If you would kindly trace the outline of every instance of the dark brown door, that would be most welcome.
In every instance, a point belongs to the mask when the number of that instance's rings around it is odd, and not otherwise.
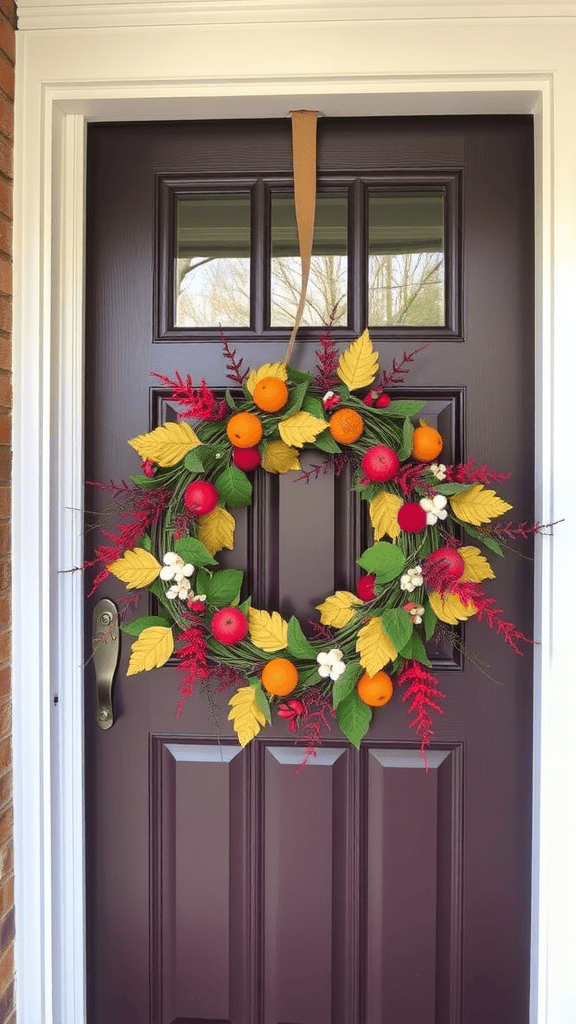
[[[116,682],[114,727],[104,733],[95,725],[93,668],[87,667],[86,769],[89,1021],[101,1024],[527,1024],[528,1002],[532,680],[530,657],[518,658],[482,624],[470,623],[461,654],[461,636],[449,638],[434,654],[446,706],[436,728],[426,774],[400,698],[378,712],[359,753],[333,728],[304,772],[297,772],[303,750],[280,719],[241,751],[226,719],[228,694],[198,691],[176,721],[178,673],[174,666],[126,679],[127,643]],[[333,234],[347,237],[348,280],[340,287],[336,338],[348,343],[370,322],[383,366],[427,340],[430,344],[414,363],[406,388],[427,400],[427,417],[437,419],[447,440],[446,461],[473,455],[497,469],[514,471],[505,493],[524,520],[531,514],[533,446],[533,331],[532,126],[528,118],[470,118],[319,121],[320,249],[343,254]],[[217,388],[227,385],[216,316],[248,367],[283,356],[289,326],[269,298],[270,258],[292,253],[285,204],[292,166],[288,121],[95,126],[89,130],[89,194],[87,244],[87,478],[105,481],[140,472],[136,456],[125,442],[175,414],[150,371],[189,373]],[[334,587],[355,587],[354,564],[368,531],[345,479],[322,475],[309,485],[286,478],[259,485],[252,512],[239,523],[232,563],[244,567],[259,606],[307,617]],[[397,306],[389,289],[379,311],[372,304],[371,256],[390,254],[385,238],[403,230],[403,214],[385,211],[419,200],[429,210],[440,195],[445,256],[428,306],[419,291],[416,314]],[[173,280],[181,261],[198,258],[187,216],[201,235],[210,222],[224,245],[218,202],[233,211],[239,292],[249,293],[248,313],[197,305],[193,291],[183,302]],[[531,631],[532,567],[529,559],[511,557],[499,564],[492,592],[520,628]],[[297,344],[295,365],[312,371],[318,331],[308,326]],[[388,286],[399,288],[399,264],[387,262]],[[419,248],[429,254],[435,227],[420,217],[428,238]],[[113,581],[98,596],[119,597]],[[374,196],[374,232],[370,235],[368,213]]]

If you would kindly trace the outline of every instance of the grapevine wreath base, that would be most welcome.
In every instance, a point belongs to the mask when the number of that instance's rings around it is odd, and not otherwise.
[[[344,735],[357,747],[367,731],[375,709],[387,703],[399,688],[424,752],[431,740],[433,720],[443,696],[431,671],[425,643],[437,632],[475,615],[497,631],[518,655],[530,640],[508,620],[482,586],[495,575],[481,548],[502,555],[500,540],[539,531],[539,525],[491,523],[512,508],[487,485],[508,478],[473,462],[448,466],[441,462],[442,436],[423,420],[413,423],[424,403],[393,399],[388,392],[403,381],[414,352],[378,377],[378,356],[366,331],[341,354],[328,331],[320,339],[315,377],[279,361],[243,373],[242,362],[223,340],[229,380],[243,389],[243,400],[219,399],[204,383],[159,377],[183,410],[177,419],[129,441],[142,460],[142,474],[131,477],[131,483],[101,485],[122,502],[120,523],[83,568],[98,567],[91,594],[111,572],[138,595],[147,590],[155,596],[160,614],[127,620],[136,602],[134,593],[126,599],[121,615],[123,631],[134,636],[127,675],[160,667],[174,654],[183,672],[177,715],[199,681],[216,678],[218,688],[233,687],[229,717],[243,747],[277,714],[305,739],[310,753],[334,714]],[[250,596],[242,600],[243,572],[218,568],[217,553],[234,547],[234,509],[252,504],[252,473],[299,471],[301,450],[315,450],[325,457],[320,469],[340,472],[348,461],[353,469],[353,487],[368,504],[375,542],[360,555],[356,592],[336,591],[319,604],[320,620],[309,640],[296,616],[286,622],[278,611],[254,608]]]

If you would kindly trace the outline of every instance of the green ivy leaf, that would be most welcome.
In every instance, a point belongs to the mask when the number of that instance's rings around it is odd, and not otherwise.
[[[214,565],[218,563],[210,554],[204,545],[196,538],[187,537],[174,541],[174,551],[183,559],[185,563],[190,563],[195,566]]]
[[[334,681],[332,694],[333,700],[333,706],[335,710],[352,692],[363,669],[358,662],[351,662],[347,664],[345,671],[339,678]]]
[[[309,382],[305,381],[290,389],[288,401],[286,405],[281,411],[281,418],[291,415],[300,410],[301,408],[309,386]]]
[[[436,628],[437,622],[437,617],[430,604],[426,601],[423,619],[424,632],[426,640],[430,640]]]
[[[226,569],[213,574],[206,584],[206,591],[198,589],[200,593],[206,593],[208,603],[218,608],[228,607],[238,600],[244,575],[242,571],[233,569]]]
[[[330,430],[324,430],[321,434],[317,436],[313,443],[312,447],[329,454],[339,454],[342,450],[330,433]]]
[[[358,748],[370,725],[372,714],[371,708],[359,699],[357,692],[354,690],[339,703],[336,713],[339,725],[344,734],[356,748]]]
[[[471,485],[447,482],[449,483],[443,483],[434,481],[435,490],[439,493],[446,495],[451,495],[469,489]]]
[[[410,419],[406,417],[403,424],[402,441],[401,445],[397,453],[400,461],[404,461],[409,458],[412,450],[412,442],[414,427]]]
[[[413,623],[410,614],[402,608],[396,608],[392,609],[388,609],[382,614],[381,619],[383,627],[397,651],[401,652],[408,642],[413,629]]]
[[[464,527],[465,532],[481,542],[490,550],[501,557],[505,557],[501,546],[497,540],[493,537],[480,531],[470,524],[457,520],[458,524]]]
[[[203,463],[196,452],[196,449],[189,451],[185,457],[184,463],[186,470],[193,474],[199,474],[204,472],[204,468]]]
[[[264,714],[267,720],[268,724],[271,724],[271,712],[269,700],[267,696],[262,688],[260,680],[254,677],[249,677],[248,681],[251,686],[253,686],[255,693],[255,702],[260,711]]]
[[[310,395],[307,394],[302,404],[302,409],[314,416],[321,419],[325,419],[325,412],[321,400]]]
[[[431,663],[426,652],[424,644],[420,636],[416,630],[413,630],[412,634],[407,644],[401,649],[400,653],[403,658],[415,660],[423,664],[428,667],[431,667]]]
[[[424,401],[410,400],[396,400],[391,402],[387,407],[379,409],[379,413],[385,416],[404,417],[411,417],[420,412],[426,403]]]
[[[308,387],[312,380],[311,374],[298,370],[288,364],[286,368],[288,380],[293,383],[298,384],[302,384],[306,383]]]
[[[295,616],[292,616],[288,625],[288,651],[296,658],[316,661],[317,652],[305,636],[298,620]]]
[[[134,484],[142,489],[147,490],[153,488],[159,484],[154,477],[152,478],[147,477],[144,475],[130,475],[129,478]]]
[[[252,501],[252,486],[247,476],[243,471],[232,465],[226,468],[214,481],[221,502],[231,508],[245,507],[251,505]]]
[[[225,399],[228,406],[234,411],[237,407],[236,403],[228,387],[225,392]]]
[[[144,629],[152,627],[170,627],[171,623],[162,617],[156,616],[146,616],[134,620],[121,626],[121,631],[130,635],[139,636]]]
[[[405,557],[399,547],[386,542],[378,542],[365,550],[358,560],[358,564],[370,573],[375,573],[380,583],[394,580],[401,572],[405,563]]]

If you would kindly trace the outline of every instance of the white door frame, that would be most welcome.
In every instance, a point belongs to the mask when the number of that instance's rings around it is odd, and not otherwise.
[[[284,116],[293,106],[312,107],[327,115],[534,113],[536,133],[536,514],[542,522],[572,514],[574,450],[569,438],[575,403],[571,388],[576,272],[576,25],[573,4],[436,5],[434,0],[400,10],[369,0],[354,9],[335,0],[293,5],[283,0],[181,2],[79,3],[69,6],[21,0],[17,63],[15,208],[13,578],[14,754],[17,944],[17,1012],[19,1024],[81,1024],[85,1023],[82,600],[81,576],[58,573],[82,561],[81,511],[83,496],[83,325],[85,128],[87,120],[138,120]],[[568,523],[537,547],[535,633],[538,638],[535,684],[533,927],[530,1024],[572,1024],[576,1016],[576,885],[572,866],[576,827],[566,814],[575,759],[565,724],[576,721],[576,689],[571,658],[573,562]]]

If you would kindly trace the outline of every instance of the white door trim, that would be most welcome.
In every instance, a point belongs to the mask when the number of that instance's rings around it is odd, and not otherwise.
[[[576,242],[576,151],[573,115],[576,87],[574,20],[543,26],[527,18],[517,25],[515,56],[505,59],[510,27],[489,26],[491,45],[484,50],[469,18],[458,55],[458,74],[450,75],[445,23],[427,27],[426,39],[415,39],[415,21],[396,36],[393,62],[404,70],[358,75],[357,68],[375,33],[374,24],[362,27],[363,51],[333,50],[333,73],[297,74],[287,55],[277,56],[278,74],[260,68],[254,52],[251,76],[218,73],[224,48],[232,61],[237,39],[220,27],[216,41],[203,35],[203,53],[195,52],[195,77],[186,75],[195,30],[167,29],[159,44],[158,28],[141,31],[134,56],[126,52],[127,30],[21,32],[18,53],[15,219],[14,410],[14,778],[17,932],[18,1024],[85,1024],[85,998],[83,856],[82,596],[80,576],[60,572],[82,561],[81,512],[83,491],[82,429],[85,121],[286,115],[295,98],[328,114],[534,112],[536,125],[537,433],[537,514],[542,521],[570,513],[574,487],[567,474],[575,458],[567,437],[574,402],[570,389]],[[537,560],[536,658],[534,893],[531,1024],[571,1024],[576,1016],[574,983],[576,890],[565,849],[574,850],[575,829],[564,813],[574,760],[563,723],[576,720],[576,699],[571,677],[569,606],[572,558],[565,526],[553,542],[543,540]],[[262,28],[257,42],[242,38],[250,50],[278,26]],[[134,73],[145,66],[148,78]]]

